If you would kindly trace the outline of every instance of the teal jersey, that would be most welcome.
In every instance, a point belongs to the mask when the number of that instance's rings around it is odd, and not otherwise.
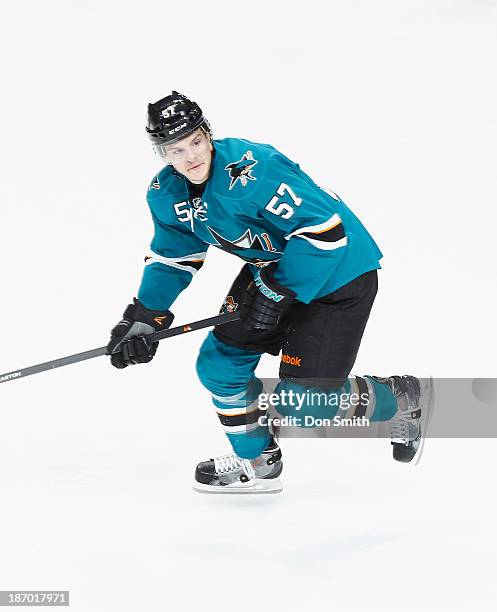
[[[212,142],[215,149],[210,176],[201,197],[190,198],[187,179],[168,166],[162,169],[149,186],[147,197],[155,228],[150,254],[145,258],[145,267],[138,295],[139,300],[148,308],[167,310],[204,263],[208,247],[212,245],[237,256],[250,264],[254,274],[261,267],[278,261],[273,277],[281,284],[296,292],[298,300],[306,303],[328,294],[366,272],[380,267],[381,251],[360,221],[337,195],[320,187],[293,162],[271,146],[232,137]]]

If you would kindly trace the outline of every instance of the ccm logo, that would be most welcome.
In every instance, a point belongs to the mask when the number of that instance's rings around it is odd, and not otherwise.
[[[301,363],[302,357],[296,357],[284,354],[283,354],[281,358],[281,361],[288,364],[299,367],[301,366]]]
[[[169,130],[168,134],[172,134],[176,132],[177,132],[183,128],[188,124],[184,123],[171,130]]]

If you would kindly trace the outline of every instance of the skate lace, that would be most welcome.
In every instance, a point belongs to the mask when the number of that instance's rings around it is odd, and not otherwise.
[[[255,478],[255,472],[249,460],[238,457],[235,453],[232,453],[227,455],[221,456],[214,459],[214,464],[216,473],[221,474],[230,472],[242,469],[248,478]]]
[[[398,417],[392,422],[391,429],[391,441],[396,443],[407,444],[409,440],[409,428],[408,423],[405,418]]]
[[[412,433],[409,423],[412,410],[415,410],[419,402],[420,393],[419,390],[419,384],[416,386],[417,379],[412,380],[412,377],[406,376],[391,376],[392,391],[397,399],[399,411],[392,422],[391,429],[391,441],[396,443],[409,444],[412,440]]]

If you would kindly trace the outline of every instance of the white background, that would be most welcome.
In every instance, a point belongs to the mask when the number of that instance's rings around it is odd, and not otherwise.
[[[363,221],[384,251],[379,293],[354,371],[358,373],[481,377],[495,375],[495,158],[497,93],[495,75],[497,9],[495,0],[367,0],[214,2],[29,0],[3,7],[1,20],[0,181],[1,332],[0,373],[103,345],[138,286],[152,228],[145,201],[146,186],[159,167],[143,132],[146,105],[176,89],[199,101],[218,138],[236,136],[273,144],[304,167],[318,182],[336,190]],[[101,612],[198,608],[211,611],[267,609],[408,610],[467,610],[478,597],[478,610],[495,609],[495,440],[428,440],[422,463],[416,467],[394,464],[387,440],[288,440],[284,445],[285,491],[278,496],[252,497],[200,496],[189,489],[195,462],[229,450],[207,395],[195,377],[194,362],[203,332],[164,342],[152,364],[117,372],[102,358],[0,386],[0,589],[71,589],[72,610]],[[241,262],[213,249],[204,268],[174,306],[177,324],[214,315]],[[275,376],[278,360],[266,357],[258,372]]]

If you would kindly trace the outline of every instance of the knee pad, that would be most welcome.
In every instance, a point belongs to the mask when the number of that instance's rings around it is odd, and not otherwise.
[[[202,385],[208,390],[212,392],[220,390],[218,388],[222,381],[222,377],[220,375],[219,369],[215,367],[216,359],[216,354],[215,347],[209,334],[201,346],[196,363],[196,369],[197,375]]]
[[[226,344],[217,338],[210,332],[201,346],[196,366],[197,374],[203,386],[215,396],[230,396],[238,394],[246,388],[248,383],[254,376],[254,371],[261,357],[261,353],[256,353]]]

